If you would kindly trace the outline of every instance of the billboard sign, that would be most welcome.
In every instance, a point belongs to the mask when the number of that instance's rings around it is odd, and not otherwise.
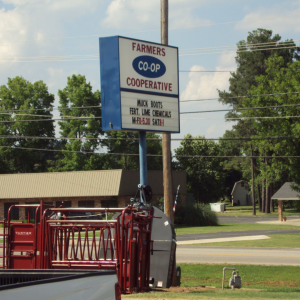
[[[116,36],[113,37],[100,38],[100,59],[101,83],[102,126],[103,130],[127,130],[150,131],[180,133],[179,109],[178,64],[178,48],[132,39]]]

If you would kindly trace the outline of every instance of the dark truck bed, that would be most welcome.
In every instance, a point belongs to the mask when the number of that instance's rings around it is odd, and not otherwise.
[[[89,299],[114,300],[116,299],[115,290],[115,286],[117,283],[116,271],[69,270],[0,270],[0,299],[3,300],[27,299],[34,300],[52,300],[56,299],[65,300],[70,299],[74,300],[81,299]]]

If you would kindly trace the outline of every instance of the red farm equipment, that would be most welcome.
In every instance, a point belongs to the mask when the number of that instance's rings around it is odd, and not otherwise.
[[[136,208],[129,206],[123,209],[117,208],[55,208],[45,204],[41,203],[36,205],[12,205],[9,209],[7,219],[0,222],[3,226],[2,241],[0,248],[3,269],[55,269],[116,270],[122,293],[131,293],[135,291],[145,291],[149,289],[150,260],[150,253],[152,249],[151,232],[153,213],[153,208]],[[115,219],[107,220],[73,219],[69,214],[75,211],[81,213],[87,212],[100,214],[115,213]],[[12,207],[25,208],[27,212],[27,223],[10,221]],[[35,215],[34,222],[30,222],[30,211],[35,207]]]

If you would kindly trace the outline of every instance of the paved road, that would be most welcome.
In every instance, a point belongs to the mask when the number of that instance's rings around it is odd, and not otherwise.
[[[176,251],[176,263],[209,263],[224,264],[224,268],[227,262],[229,264],[241,264],[264,265],[285,265],[300,266],[300,249],[282,248],[238,248],[216,247],[185,247],[179,246]]]
[[[218,238],[233,237],[246,236],[263,235],[284,234],[296,233],[300,233],[300,229],[290,229],[286,230],[261,230],[241,231],[235,231],[227,232],[213,233],[197,234],[177,235],[176,237],[177,241],[195,240],[202,239]]]
[[[278,219],[278,217],[270,217],[244,216],[245,217],[241,216],[218,216],[218,219],[219,223],[254,223],[264,221],[277,221]],[[295,216],[295,217],[290,216],[289,215],[288,220],[292,220],[295,219],[299,220],[299,216]]]

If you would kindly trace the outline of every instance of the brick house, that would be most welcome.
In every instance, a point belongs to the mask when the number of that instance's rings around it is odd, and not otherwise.
[[[129,204],[130,198],[134,197],[139,181],[139,171],[111,170],[98,170],[94,171],[64,172],[33,173],[11,174],[4,174],[0,175],[0,220],[7,217],[8,208],[13,204],[35,204],[42,200],[47,204],[51,204],[57,207],[64,201],[66,207],[124,207]],[[163,197],[163,171],[148,171],[148,184],[152,187],[153,195],[152,203],[155,203],[157,198]],[[176,188],[180,183],[180,190],[181,198],[185,200],[186,190],[186,171],[172,171],[173,187],[173,192],[176,193]],[[11,213],[11,218],[17,220],[24,220],[25,216],[25,209],[14,208]]]

